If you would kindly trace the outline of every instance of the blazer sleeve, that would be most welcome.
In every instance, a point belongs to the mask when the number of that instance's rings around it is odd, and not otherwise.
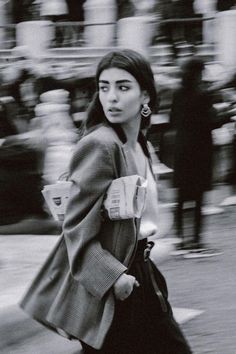
[[[128,269],[107,250],[103,248],[99,239],[99,234],[103,220],[101,214],[101,209],[105,192],[115,177],[114,169],[110,150],[106,144],[95,138],[94,133],[91,138],[89,135],[80,141],[74,154],[71,165],[71,176],[72,186],[70,200],[68,204],[66,215],[63,227],[64,234],[72,276],[77,280],[93,295],[100,298],[110,289],[121,274]]]

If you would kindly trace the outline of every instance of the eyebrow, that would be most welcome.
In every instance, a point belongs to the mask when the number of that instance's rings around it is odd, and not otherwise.
[[[123,79],[125,80],[118,80],[115,82],[119,84],[122,83],[132,83],[132,81],[127,79]],[[99,83],[102,83],[109,84],[110,82],[106,80],[99,80]]]

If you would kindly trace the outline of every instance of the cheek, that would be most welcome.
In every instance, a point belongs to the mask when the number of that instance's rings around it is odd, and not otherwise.
[[[106,102],[105,98],[103,94],[99,93],[99,100],[103,108],[104,108],[105,102]]]
[[[136,97],[138,96],[133,96],[135,97],[132,97],[128,100],[126,104],[127,108],[131,111],[135,111],[136,112],[140,110],[141,108],[141,102],[139,98]]]

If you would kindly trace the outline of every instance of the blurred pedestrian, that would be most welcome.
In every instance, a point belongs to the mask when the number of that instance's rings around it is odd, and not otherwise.
[[[42,19],[52,21],[55,25],[56,30],[55,32],[56,34],[55,45],[60,46],[62,46],[64,39],[64,31],[62,26],[60,26],[60,22],[66,21],[68,18],[68,8],[67,4],[65,0],[41,0],[40,15]]]
[[[84,6],[86,0],[66,0],[66,2],[68,9],[68,13],[67,20],[74,23],[67,27],[67,35],[70,39],[70,45],[73,46],[79,46],[84,40],[83,41],[84,24],[83,22],[85,21]]]
[[[216,7],[217,11],[225,11],[229,10],[234,6],[236,5],[236,1],[234,0],[217,0]]]
[[[67,90],[70,94],[69,96],[71,107],[70,114],[76,114],[77,112],[86,111],[88,105],[91,100],[93,95],[95,91],[94,75],[94,71],[91,67],[89,70],[77,71],[73,73],[68,72],[68,68],[61,68],[62,75],[48,70],[44,72],[40,69],[35,68],[35,72],[38,72],[37,77],[37,91],[39,96],[43,93],[47,91],[61,89]]]
[[[178,45],[194,44],[198,41],[201,36],[201,25],[196,22],[191,22],[187,20],[198,17],[199,17],[195,12],[193,4],[194,0],[158,0],[156,7],[160,12],[162,20],[164,20],[160,27],[161,35],[172,45],[174,54],[176,56],[178,56]]]
[[[39,321],[70,337],[81,341],[84,353],[161,354],[187,354],[191,351],[180,329],[173,317],[172,310],[167,298],[167,289],[165,279],[148,256],[153,245],[147,239],[154,230],[144,230],[142,224],[150,220],[155,226],[159,215],[156,215],[157,199],[156,185],[152,171],[146,141],[140,129],[149,124],[151,112],[156,105],[156,92],[153,74],[149,63],[139,54],[130,50],[122,50],[109,53],[100,60],[96,75],[97,91],[88,114],[86,134],[78,143],[70,168],[70,179],[73,184],[65,218],[63,234],[59,241],[21,302],[21,306]],[[137,174],[148,180],[147,201],[141,220],[133,215],[126,219],[119,218],[115,220],[102,213],[105,194],[112,181],[118,178]]]
[[[27,46],[17,46],[12,49],[12,55],[16,60],[4,67],[1,73],[2,78],[1,93],[2,96],[12,96],[14,99],[17,106],[17,115],[23,119],[25,119],[26,123],[32,118],[33,118],[35,105],[38,103],[38,97],[36,85],[36,76],[34,70],[35,63],[37,62],[37,59],[33,57]]]
[[[216,81],[209,89],[209,91],[213,94],[221,93],[222,98],[223,96],[223,101],[229,102],[227,103],[230,104],[230,109],[232,109],[232,118],[235,123],[236,121],[235,117],[236,115],[236,72],[234,69],[225,79],[220,81],[221,82]],[[232,146],[232,165],[230,174],[227,180],[232,186],[232,191],[235,196],[236,194],[236,122],[234,125],[234,130]],[[235,203],[235,197],[232,201],[234,205]]]
[[[204,63],[199,59],[194,57],[185,62],[182,73],[182,86],[174,92],[172,104],[170,122],[176,133],[175,143],[174,174],[174,184],[178,189],[178,202],[176,216],[177,232],[182,241],[179,247],[185,249],[201,249],[205,247],[204,243],[201,236],[202,222],[202,208],[204,191],[211,189],[212,177],[213,149],[212,136],[211,131],[216,128],[228,122],[230,118],[227,114],[219,117],[213,107],[211,96],[206,91],[203,86],[202,76],[204,68]],[[183,212],[184,202],[189,201],[195,201],[194,216],[194,233],[190,240],[184,239],[183,222]]]
[[[131,0],[116,0],[117,8],[117,20],[128,17],[133,17],[135,14],[135,6],[133,1]]]
[[[67,5],[68,9],[68,20],[71,21],[76,21],[83,22],[84,20],[84,9],[83,7],[86,0],[66,0]]]
[[[29,217],[45,218],[47,215],[44,210],[43,205],[43,199],[41,194],[42,184],[41,175],[42,171],[41,169],[43,157],[43,147],[37,134],[22,133],[22,124],[16,117],[16,105],[12,97],[1,97],[0,100],[0,225],[4,225],[13,224]]]
[[[16,0],[11,0],[11,4],[12,18],[14,25],[23,21],[27,21],[32,20],[32,12],[33,0],[20,0],[22,1]]]

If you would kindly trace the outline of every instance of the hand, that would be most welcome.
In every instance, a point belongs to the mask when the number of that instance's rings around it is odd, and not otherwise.
[[[121,300],[122,301],[129,297],[129,296],[132,292],[134,287],[138,287],[140,285],[139,284],[135,277],[131,275],[128,275],[124,273],[117,279],[113,286],[115,296],[117,300]]]

